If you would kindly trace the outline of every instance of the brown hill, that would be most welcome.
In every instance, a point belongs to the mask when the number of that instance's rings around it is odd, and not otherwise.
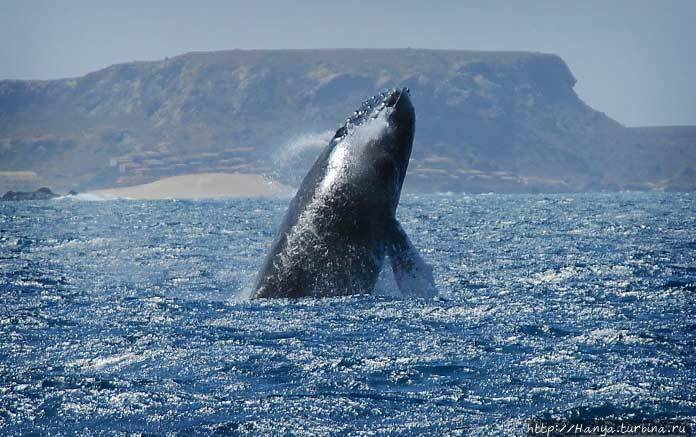
[[[696,145],[694,128],[686,128],[676,142],[668,129],[629,129],[583,103],[572,89],[576,79],[558,56],[535,53],[418,50],[279,50],[191,53],[166,60],[115,65],[79,78],[45,81],[0,81],[0,187],[0,191],[16,188],[11,175],[22,175],[25,189],[29,171],[37,182],[64,191],[146,183],[164,177],[193,173],[254,173],[272,177],[284,183],[297,183],[333,129],[368,95],[390,86],[410,86],[417,113],[417,134],[406,189],[422,191],[514,192],[613,189],[695,189]]]

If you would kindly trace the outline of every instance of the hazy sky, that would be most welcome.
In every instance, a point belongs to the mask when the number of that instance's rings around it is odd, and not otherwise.
[[[116,63],[137,60],[154,60],[187,52],[240,48],[314,48],[337,47],[374,48],[429,48],[538,51],[558,54],[567,62],[578,81],[576,91],[588,104],[627,125],[696,124],[696,1],[529,1],[487,2],[382,0],[360,1],[123,1],[70,1],[0,0],[0,78],[20,78],[43,79],[77,76]]]

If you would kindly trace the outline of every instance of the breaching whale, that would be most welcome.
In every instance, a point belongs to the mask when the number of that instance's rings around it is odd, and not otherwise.
[[[431,268],[422,259],[397,220],[395,215],[410,157],[415,129],[415,112],[406,87],[381,93],[366,100],[338,130],[305,177],[290,205],[276,238],[259,272],[252,298],[286,298],[338,296],[367,293],[373,290],[386,255],[390,260],[395,279],[403,295],[428,297],[436,294]]]

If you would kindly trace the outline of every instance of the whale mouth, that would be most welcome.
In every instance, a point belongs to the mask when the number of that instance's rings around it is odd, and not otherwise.
[[[384,104],[388,107],[394,107],[399,99],[401,94],[400,92],[394,92],[385,100]]]
[[[398,102],[403,94],[405,93],[410,96],[410,92],[409,88],[403,88],[401,89],[396,89],[392,90],[388,96],[384,99],[384,103],[386,107],[395,107]]]

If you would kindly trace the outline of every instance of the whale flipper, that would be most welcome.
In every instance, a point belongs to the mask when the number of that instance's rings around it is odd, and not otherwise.
[[[435,297],[438,293],[434,283],[432,267],[427,264],[422,258],[410,240],[398,221],[395,219],[389,233],[389,240],[386,245],[387,253],[390,259],[394,276],[401,292],[404,296],[415,297]]]

